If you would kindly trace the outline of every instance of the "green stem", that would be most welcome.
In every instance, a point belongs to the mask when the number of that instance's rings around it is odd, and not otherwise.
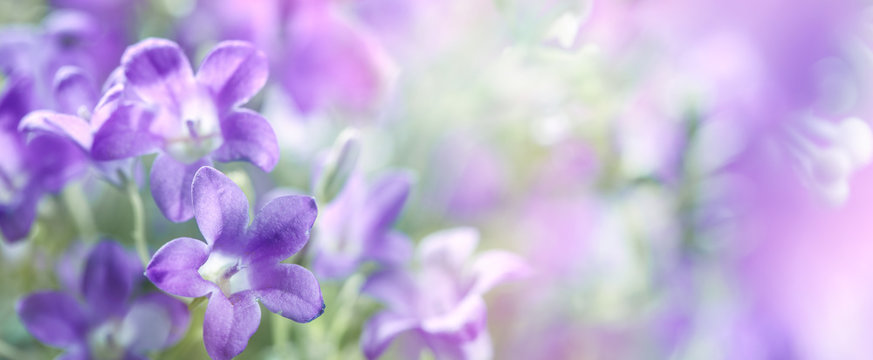
[[[336,297],[336,304],[344,304],[337,311],[328,328],[328,333],[332,336],[339,350],[339,343],[348,328],[354,315],[358,297],[358,292],[363,284],[364,280],[363,274],[355,273],[346,280]]]
[[[192,311],[197,308],[200,304],[204,302],[207,298],[206,296],[202,296],[204,297],[199,297],[192,300],[188,305],[189,312],[190,311]]]
[[[272,339],[275,350],[276,353],[281,357],[289,356],[290,353],[291,355],[289,337],[289,324],[288,320],[281,316],[274,314],[271,319],[272,331]]]
[[[19,359],[24,359],[25,357],[23,353],[22,353],[13,346],[9,344],[2,340],[0,340],[0,358]]]
[[[138,255],[144,267],[148,265],[151,257],[148,250],[146,240],[145,219],[145,215],[142,197],[136,184],[132,179],[127,179],[126,184],[126,191],[132,208],[134,225],[133,226],[132,235]]]
[[[98,234],[93,215],[80,183],[73,183],[62,194],[62,198],[65,206],[70,214],[79,232],[80,236],[83,241],[90,242],[96,240]]]

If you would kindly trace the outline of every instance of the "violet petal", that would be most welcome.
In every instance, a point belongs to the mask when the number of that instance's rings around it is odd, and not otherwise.
[[[32,335],[40,341],[53,346],[64,347],[71,346],[83,340],[87,326],[86,320],[82,309],[74,297],[66,293],[54,291],[46,291],[33,293],[20,301],[17,305],[16,311],[23,324]]]
[[[388,269],[376,273],[370,276],[362,287],[361,292],[369,295],[384,303],[389,308],[396,312],[403,314],[413,314],[419,300],[417,296],[418,292],[418,288],[414,279],[407,273],[403,271],[392,269]]]
[[[418,325],[417,320],[411,317],[399,315],[391,312],[383,311],[370,318],[364,326],[361,336],[361,347],[364,354],[367,359],[376,359],[385,351],[396,336],[408,330],[413,329]]]
[[[141,297],[133,303],[122,321],[122,325],[119,336],[120,340],[127,349],[134,354],[144,354],[148,351],[163,349],[178,342],[185,334],[189,325],[190,317],[186,304],[167,295],[155,292]]]
[[[93,109],[97,102],[98,98],[97,90],[95,85],[86,73],[80,68],[73,66],[63,66],[55,74],[53,86],[54,96],[57,102],[57,110],[67,114],[77,114],[80,108],[89,110]]]
[[[92,141],[92,137],[90,125],[83,119],[76,116],[44,110],[39,110],[30,113],[22,119],[19,125],[19,130],[24,132],[47,133],[69,138],[85,151],[90,151]]]
[[[203,159],[190,164],[181,163],[168,154],[162,153],[157,156],[152,166],[150,176],[150,185],[153,198],[158,207],[167,219],[174,222],[188,221],[193,215],[193,210],[191,190],[194,177],[199,168],[210,165],[209,160]]]
[[[253,289],[264,306],[272,312],[295,321],[303,323],[311,321],[320,316],[324,311],[325,305],[319,284],[314,275],[308,270],[296,264],[280,264],[262,268],[256,267],[249,274],[249,280]]]
[[[532,270],[521,257],[509,252],[500,250],[491,250],[478,255],[474,261],[472,267],[473,282],[471,286],[470,293],[482,295],[493,287],[505,282],[523,278],[529,275]]]
[[[133,260],[127,254],[124,248],[112,241],[104,240],[97,244],[91,251],[84,269],[81,286],[83,296],[93,315],[101,319],[122,314],[127,306],[126,301],[132,290],[135,279],[131,276],[129,260]]]
[[[177,238],[162,246],[153,256],[146,269],[146,277],[160,289],[173,295],[189,297],[198,297],[206,295],[217,287],[214,284],[202,278],[198,271],[208,258],[209,254],[208,244],[192,238]]]
[[[293,195],[276,198],[265,205],[257,214],[249,230],[251,238],[246,250],[249,262],[254,263],[262,261],[277,262],[284,260],[299,251],[308,241],[310,230],[315,221],[317,214],[317,208],[314,199],[307,196],[297,196]]]
[[[221,128],[224,143],[213,153],[216,160],[221,161],[248,161],[265,171],[272,171],[278,161],[279,155],[279,149],[277,139],[272,127],[261,115],[251,110],[241,109],[232,112],[222,119]]]
[[[248,220],[248,200],[243,192],[236,183],[219,171],[211,167],[203,167],[196,172],[191,189],[195,218],[199,228],[206,241],[216,249],[228,250],[233,254],[245,244],[239,242],[243,236]]]
[[[163,145],[163,138],[151,132],[150,127],[155,118],[153,113],[140,106],[134,105],[122,105],[113,110],[94,136],[91,152],[93,158],[99,161],[114,160],[138,156],[154,152]]]
[[[250,338],[258,328],[261,315],[259,306],[251,291],[247,291],[235,294],[228,298],[220,291],[214,291],[210,297],[206,311],[203,326],[203,340],[209,356],[214,360],[221,360],[233,358],[244,350]]]
[[[196,76],[198,82],[208,87],[214,96],[220,112],[240,105],[246,102],[258,92],[266,83],[268,75],[268,63],[266,55],[249,43],[241,41],[224,41],[217,45],[206,57],[201,64]]]
[[[191,91],[195,83],[193,73],[187,58],[177,44],[166,39],[149,38],[131,46],[126,50],[122,58],[122,65],[127,84],[139,97],[148,102],[155,103],[173,109],[180,109],[178,101]]]

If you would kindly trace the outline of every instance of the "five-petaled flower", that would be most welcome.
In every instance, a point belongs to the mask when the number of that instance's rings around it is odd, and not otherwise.
[[[180,238],[170,241],[156,252],[146,269],[146,276],[159,288],[171,294],[187,297],[209,296],[203,327],[203,338],[208,354],[214,359],[228,359],[241,353],[260,323],[260,309],[258,301],[271,311],[298,322],[309,322],[324,313],[324,303],[318,282],[312,273],[299,265],[279,263],[299,251],[306,243],[317,214],[315,202],[310,196],[283,196],[270,201],[258,213],[248,228],[248,200],[240,188],[222,173],[210,167],[203,167],[195,175],[192,186],[193,210],[195,219],[206,242],[190,238]]]
[[[178,342],[188,330],[189,314],[185,304],[162,293],[149,293],[135,298],[131,296],[142,277],[142,266],[137,259],[115,242],[105,240],[95,245],[80,270],[73,266],[62,267],[60,274],[64,283],[74,280],[66,291],[42,291],[31,294],[18,303],[17,312],[23,324],[32,335],[46,344],[66,349],[63,359],[144,359],[147,352],[165,348]],[[70,276],[78,270],[82,273],[80,277]]]
[[[98,160],[121,159],[159,152],[150,172],[152,194],[158,207],[169,220],[177,222],[189,220],[192,215],[191,182],[196,171],[201,167],[210,165],[212,161],[248,161],[265,171],[271,171],[278,161],[279,151],[275,133],[265,118],[251,110],[240,108],[263,87],[267,80],[268,66],[266,56],[249,43],[240,41],[224,41],[205,57],[195,77],[187,58],[176,43],[168,40],[151,38],[144,40],[128,48],[122,59],[121,72],[102,102],[113,103],[116,109],[95,135],[91,154]]]
[[[373,296],[386,304],[389,308],[373,316],[365,325],[361,338],[361,345],[365,356],[370,360],[379,357],[399,334],[408,333],[409,349],[417,354],[423,345],[429,347],[438,358],[455,359],[475,359],[490,358],[492,350],[486,323],[486,307],[482,295],[497,284],[526,276],[530,270],[524,261],[516,255],[500,250],[491,250],[477,256],[468,268],[467,263],[478,243],[478,232],[473,229],[461,228],[437,232],[423,239],[418,248],[417,256],[422,270],[414,275],[400,269],[390,269],[374,274],[363,287],[362,292]]]

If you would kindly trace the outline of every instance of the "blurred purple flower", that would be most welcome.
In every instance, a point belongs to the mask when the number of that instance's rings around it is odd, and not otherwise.
[[[412,251],[410,242],[403,234],[391,230],[392,225],[398,217],[409,194],[410,179],[407,174],[398,172],[385,175],[368,187],[361,174],[353,174],[335,199],[325,207],[316,226],[316,239],[313,243],[314,248],[313,269],[319,275],[331,278],[339,278],[347,276],[354,272],[363,261],[371,260],[390,265],[400,264],[407,260]]]
[[[147,39],[128,48],[122,60],[123,79],[109,90],[104,100],[116,107],[95,135],[92,150],[94,158],[100,160],[123,159],[159,151],[150,174],[152,194],[159,208],[168,219],[175,222],[187,221],[192,215],[190,184],[194,174],[200,167],[210,165],[213,161],[248,161],[265,171],[271,171],[278,161],[279,151],[275,134],[270,124],[260,114],[240,107],[259,91],[267,80],[267,60],[264,54],[248,43],[237,41],[222,42],[205,58],[195,77],[186,57],[176,43],[161,39]]]
[[[429,347],[438,358],[455,359],[477,359],[490,357],[492,352],[490,338],[486,325],[486,305],[481,295],[500,283],[526,276],[530,270],[523,260],[513,254],[498,250],[486,251],[467,264],[478,243],[478,233],[475,229],[459,228],[435,233],[422,240],[417,255],[422,269],[415,275],[396,269],[390,269],[374,274],[364,285],[362,291],[375,297],[387,305],[388,309],[376,314],[365,324],[360,344],[366,357],[372,359],[379,357],[396,337],[402,334],[409,334],[410,356],[416,356],[424,346]]]
[[[115,242],[105,240],[96,245],[87,256],[75,287],[66,291],[43,291],[34,293],[21,300],[17,307],[17,313],[24,325],[35,338],[49,345],[66,349],[67,353],[61,357],[74,359],[105,358],[146,359],[146,352],[165,348],[179,341],[186,331],[189,323],[189,314],[184,303],[160,293],[152,293],[137,297],[131,297],[135,287],[142,276],[139,261]]]
[[[37,110],[31,112],[20,121],[19,129],[22,133],[37,135],[50,134],[65,138],[77,145],[83,154],[100,173],[104,178],[117,185],[121,185],[122,179],[120,173],[129,178],[133,176],[134,164],[136,160],[132,158],[126,159],[103,161],[94,160],[90,153],[94,135],[109,115],[109,105],[103,103],[97,104],[97,89],[87,74],[80,68],[73,66],[66,66],[59,69],[54,78],[52,93],[54,110]]]
[[[377,41],[361,27],[357,27],[339,11],[331,1],[309,1],[296,5],[287,23],[285,45],[278,53],[278,59],[286,59],[276,65],[281,71],[278,75],[282,84],[292,97],[301,112],[308,113],[329,105],[337,105],[355,110],[365,110],[376,101],[383,86],[384,71],[387,61],[384,52]]]
[[[197,8],[181,26],[179,37],[195,51],[196,45],[206,41],[223,40],[240,40],[251,41],[266,51],[275,77],[288,93],[299,111],[306,114],[334,106],[359,111],[368,110],[379,97],[386,87],[386,78],[389,61],[380,43],[362,26],[334,1],[326,0],[298,1],[261,1],[254,5],[247,1],[231,0],[227,1],[199,1]]]
[[[5,144],[0,159],[0,229],[6,241],[11,242],[21,240],[27,236],[35,218],[38,201],[45,192],[59,192],[67,182],[81,174],[86,167],[87,161],[82,151],[72,142],[62,137],[52,134],[39,135],[29,140],[18,130],[20,119],[29,111],[28,104],[32,84],[27,78],[12,78],[0,99],[0,143]]]
[[[259,325],[261,316],[258,301],[271,311],[298,322],[310,322],[324,312],[324,303],[318,282],[310,271],[298,265],[279,263],[299,251],[306,243],[317,213],[313,198],[302,196],[284,196],[272,200],[259,211],[248,228],[248,202],[242,190],[222,173],[210,167],[203,167],[194,176],[192,188],[195,218],[206,242],[190,238],[178,238],[167,243],[155,253],[146,270],[146,276],[160,289],[177,296],[192,297],[210,296],[204,322],[204,344],[212,359],[229,359],[242,352]]]
[[[467,134],[451,134],[433,152],[430,164],[434,167],[432,171],[441,175],[438,181],[433,184],[435,190],[427,192],[434,203],[444,206],[445,216],[460,221],[475,219],[500,205],[507,196],[506,165],[492,146]]]

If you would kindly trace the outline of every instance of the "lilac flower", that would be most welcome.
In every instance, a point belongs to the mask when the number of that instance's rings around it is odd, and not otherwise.
[[[316,226],[316,239],[313,243],[314,249],[313,270],[321,276],[335,278],[348,276],[355,271],[363,261],[373,260],[387,264],[399,264],[406,260],[411,252],[411,245],[406,237],[399,232],[391,231],[391,226],[399,215],[409,193],[410,178],[405,173],[391,173],[382,177],[369,187],[360,174],[353,174],[339,194],[322,212],[322,216]]]
[[[89,253],[75,288],[67,292],[57,291],[41,291],[32,294],[18,302],[17,312],[23,324],[34,337],[49,345],[66,349],[65,359],[115,358],[144,359],[147,352],[168,347],[181,339],[188,327],[189,315],[185,304],[168,296],[158,293],[147,294],[136,298],[130,297],[142,274],[138,260],[114,242],[106,240],[99,243]]]
[[[517,255],[498,250],[488,251],[475,258],[469,266],[467,262],[477,245],[479,235],[474,229],[460,228],[435,233],[422,240],[417,255],[422,267],[420,272],[414,275],[395,269],[386,270],[372,276],[364,286],[362,291],[375,297],[387,305],[388,309],[375,315],[365,325],[361,340],[362,349],[368,359],[377,358],[384,352],[395,337],[405,333],[411,335],[409,344],[415,357],[423,346],[429,347],[438,358],[461,359],[487,358],[491,356],[490,338],[486,326],[486,307],[482,295],[494,286],[506,281],[526,276],[530,269]]]
[[[265,205],[248,228],[248,202],[241,189],[222,173],[210,167],[204,167],[195,174],[192,187],[194,206],[194,216],[206,242],[190,238],[178,238],[166,244],[155,253],[146,270],[146,275],[158,288],[175,295],[189,297],[209,296],[209,303],[205,313],[203,338],[207,351],[213,359],[228,359],[242,352],[259,324],[261,315],[258,301],[271,311],[298,322],[312,321],[324,312],[324,304],[318,282],[311,272],[299,265],[279,263],[301,249],[306,243],[317,213],[313,198],[302,196],[286,196],[277,198]]]
[[[365,110],[377,100],[384,86],[387,60],[383,50],[377,41],[360,27],[355,27],[353,22],[345,18],[331,1],[313,1],[303,3],[296,7],[289,18],[285,46],[279,51],[278,58],[288,60],[279,63],[282,71],[279,75],[281,83],[290,94],[300,111],[305,114],[332,104],[356,110]]]
[[[190,184],[194,174],[200,167],[210,165],[213,161],[249,161],[265,171],[271,171],[277,162],[279,153],[276,137],[270,124],[259,113],[238,107],[257,93],[266,82],[268,70],[266,56],[248,43],[237,41],[222,42],[206,57],[196,75],[192,71],[187,59],[176,43],[161,39],[147,39],[128,48],[122,59],[123,80],[111,90],[106,102],[114,103],[117,108],[108,118],[94,137],[92,155],[99,160],[121,159],[159,152],[150,173],[152,194],[159,208],[168,219],[177,222],[188,220],[192,215]]]
[[[380,42],[334,1],[319,0],[311,1],[262,1],[255,4],[244,0],[221,1],[199,1],[197,9],[181,24],[179,38],[194,51],[196,44],[216,40],[240,40],[251,41],[268,52],[272,71],[301,114],[308,114],[334,106],[359,111],[369,109],[385,90],[390,62]]]
[[[27,106],[32,84],[27,78],[11,78],[8,87],[0,97],[0,143],[5,145],[0,157],[0,229],[5,240],[11,242],[21,240],[27,236],[35,218],[37,203],[45,192],[59,192],[67,182],[81,174],[87,164],[84,154],[68,139],[52,134],[37,136],[28,141],[18,130],[19,121],[29,110]]]
[[[78,146],[84,157],[88,158],[93,166],[104,178],[117,185],[121,185],[121,174],[131,178],[136,158],[104,161],[94,160],[91,151],[94,135],[115,109],[112,104],[104,101],[97,103],[97,90],[90,78],[82,69],[74,66],[66,66],[59,69],[54,78],[52,93],[54,111],[45,109],[32,111],[22,119],[19,125],[19,129],[22,133],[38,135],[51,134],[66,138]]]
[[[0,139],[4,145],[0,160],[0,228],[6,241],[17,241],[26,237],[34,220],[38,202],[46,192],[59,192],[66,183],[82,174],[88,163],[85,149],[90,145],[88,126],[74,116],[48,120],[24,121],[25,115],[36,109],[53,109],[66,114],[79,114],[81,109],[91,111],[97,94],[89,83],[98,70],[93,65],[95,59],[106,55],[101,46],[100,37],[94,34],[95,20],[84,13],[73,11],[57,11],[50,14],[39,28],[9,28],[0,32],[0,68],[7,77],[7,84],[0,97]],[[70,65],[77,66],[75,71]]]

